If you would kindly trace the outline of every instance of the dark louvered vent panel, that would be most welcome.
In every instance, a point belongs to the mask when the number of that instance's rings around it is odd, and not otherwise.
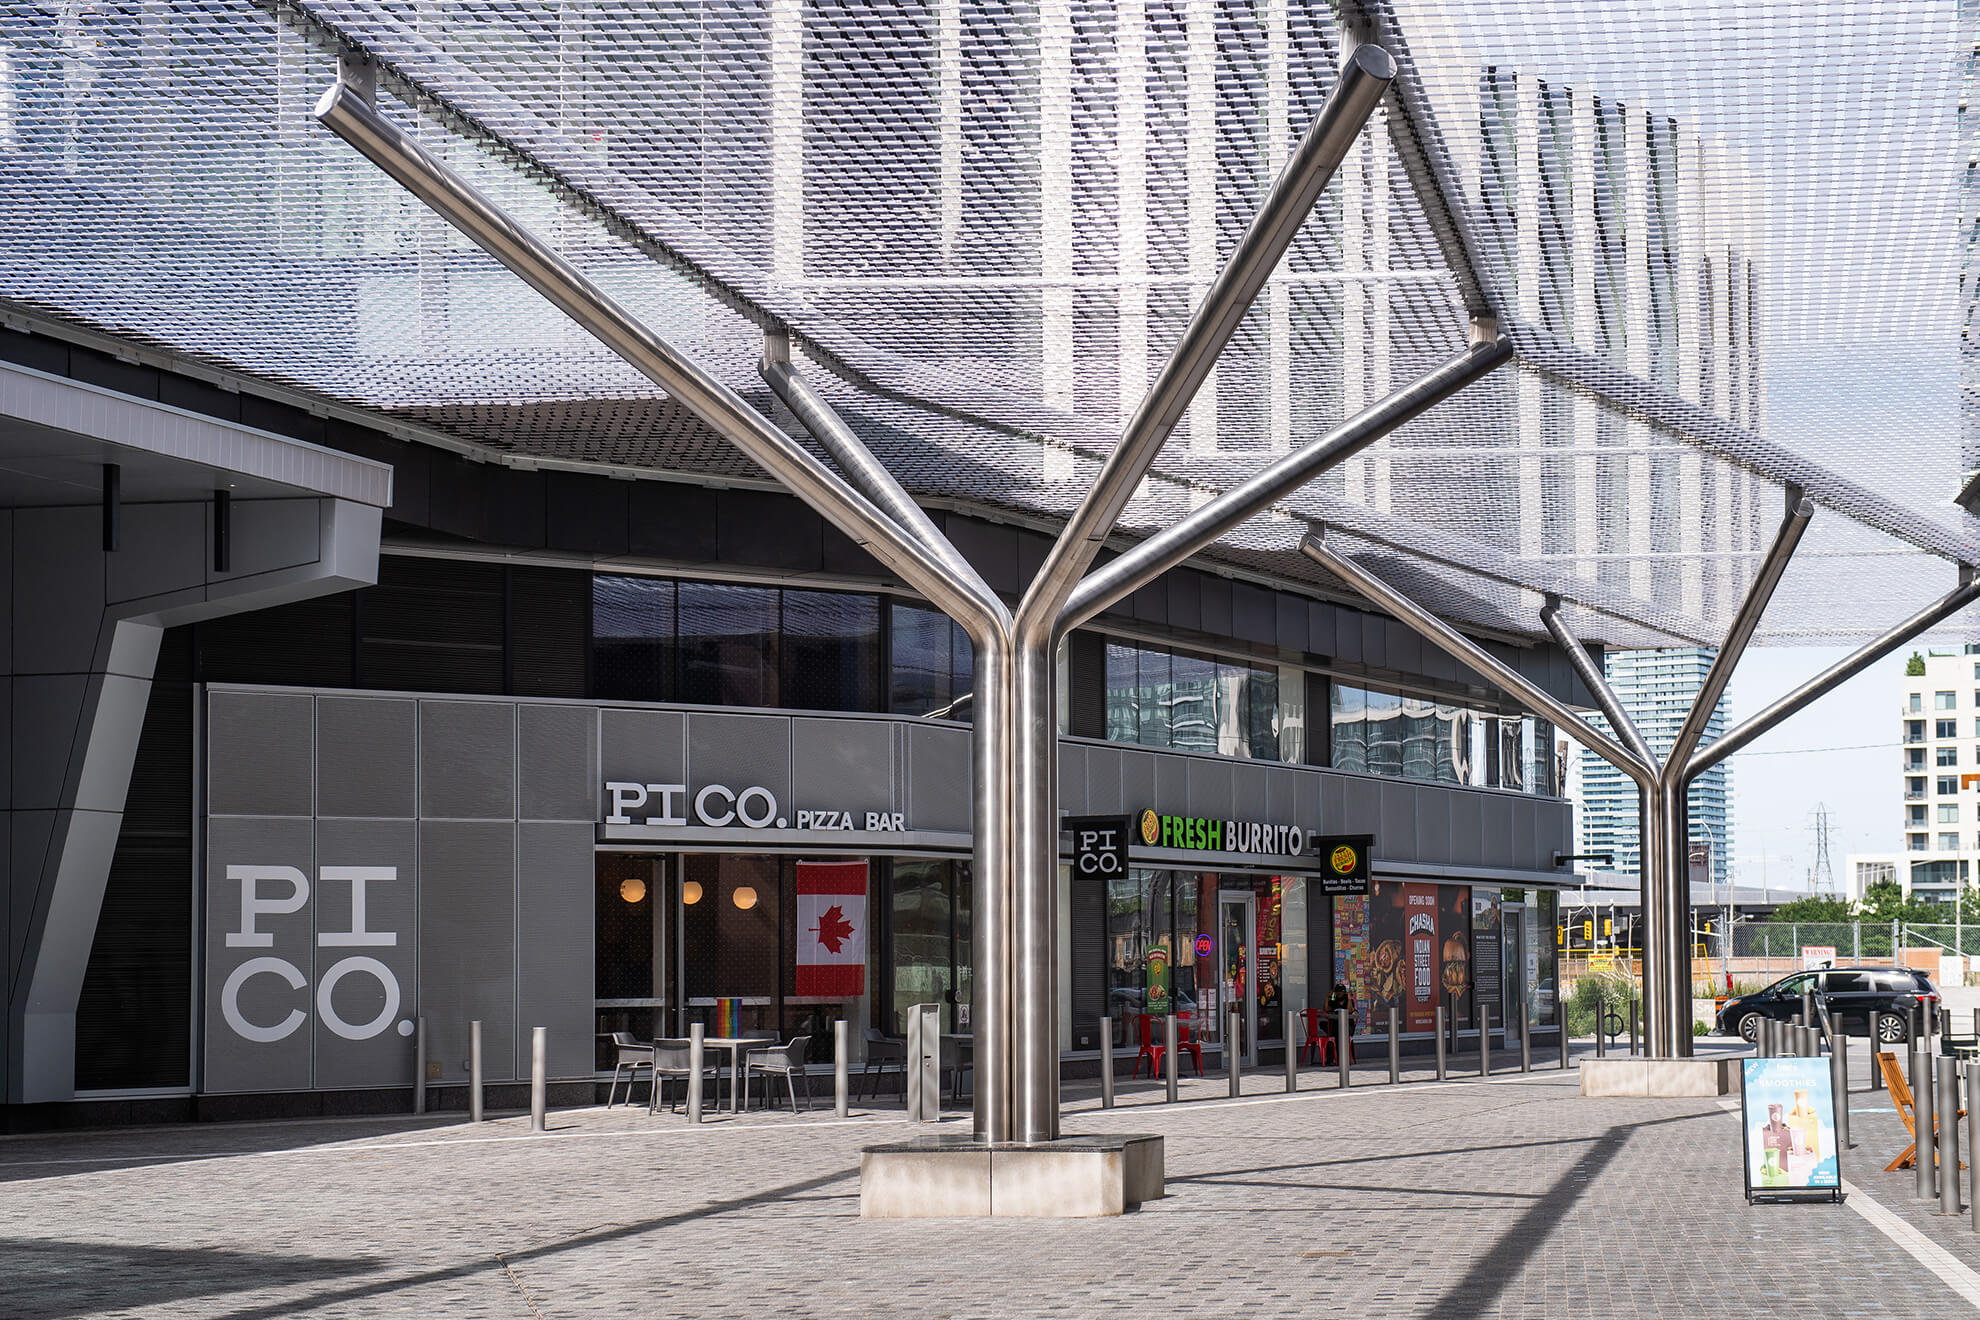
[[[359,650],[359,686],[375,689],[483,693],[501,692],[504,678],[505,569],[497,564],[388,556],[381,559],[379,585],[364,591],[358,604]]]
[[[586,697],[592,587],[589,572],[528,567],[510,569],[510,692],[518,695],[579,698]]]
[[[194,632],[199,658],[198,678],[207,682],[349,687],[353,680],[353,609],[355,593],[346,592],[262,610],[220,618],[197,625]]]
[[[1069,732],[1077,737],[1102,738],[1106,737],[1105,644],[1103,635],[1079,630],[1069,640]]]
[[[1070,931],[1072,960],[1071,1002],[1073,1014],[1072,1047],[1076,1049],[1100,1049],[1098,1018],[1107,1013],[1106,886],[1103,882],[1074,880],[1071,889]]]

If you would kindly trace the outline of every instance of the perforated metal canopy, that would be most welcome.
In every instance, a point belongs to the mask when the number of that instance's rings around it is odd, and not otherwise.
[[[1677,8],[1478,0],[1364,5],[1165,3],[553,3],[183,2],[0,4],[0,296],[13,305],[421,423],[507,456],[669,473],[755,475],[746,461],[310,119],[343,43],[380,61],[381,107],[670,339],[768,411],[754,367],[765,328],[792,332],[800,365],[916,494],[1050,518],[1070,512],[1297,136],[1327,99],[1345,42],[1378,40],[1402,66],[1388,104],[1337,176],[1123,520],[1126,537],[1151,530],[1462,349],[1473,316],[1490,313],[1518,347],[1516,361],[1225,539],[1214,557],[1290,580],[1333,585],[1294,549],[1310,523],[1436,611],[1465,623],[1532,635],[1541,591],[1563,595],[1578,633],[1620,645],[1719,640],[1794,481],[1823,508],[1764,623],[1763,642],[1826,642],[1866,636],[1943,592],[1980,543],[1952,496],[1979,459],[1963,449],[1973,207],[1966,112],[1974,7],[1711,3]]]

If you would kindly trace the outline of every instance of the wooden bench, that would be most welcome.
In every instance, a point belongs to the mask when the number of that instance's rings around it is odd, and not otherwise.
[[[1895,1107],[1912,1139],[1912,1144],[1886,1166],[1886,1172],[1914,1167],[1916,1146],[1915,1108],[1914,1097],[1905,1074],[1893,1053],[1879,1051],[1875,1057],[1884,1077]],[[1938,1115],[1934,1116],[1934,1133],[1936,1138],[1942,1130]],[[1954,1121],[1966,1118],[1966,1111],[1962,1108]],[[1963,1170],[1967,1166],[1963,1161],[1960,1166]],[[1935,1140],[1935,1159],[1937,1147]]]

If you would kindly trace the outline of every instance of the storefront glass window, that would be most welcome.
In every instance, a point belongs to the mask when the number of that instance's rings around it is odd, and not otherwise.
[[[1105,647],[1106,737],[1111,741],[1274,761],[1281,758],[1281,716],[1278,671],[1110,639]]]
[[[1538,1026],[1555,1024],[1559,990],[1558,981],[1558,966],[1559,894],[1552,890],[1543,890],[1536,893],[1538,967],[1533,996],[1533,1023]]]
[[[935,610],[897,602],[891,605],[891,654],[889,711],[917,716],[943,711],[945,717],[968,722],[972,712],[966,698],[971,688],[973,668],[969,642],[959,625]]]
[[[680,700],[700,704],[760,707],[778,705],[778,591],[729,583],[679,583]]]
[[[1461,1023],[1470,1020],[1474,945],[1470,914],[1471,892],[1467,887],[1412,883],[1374,882],[1367,897],[1343,897],[1334,899],[1333,983],[1344,985],[1353,999],[1357,1033],[1386,1033],[1389,1008],[1397,1010],[1399,1030],[1406,1035],[1434,1032],[1440,1003]]]
[[[673,698],[676,636],[676,585],[672,580],[623,577],[596,577],[593,590],[594,682],[599,693],[623,700],[663,701]]]
[[[737,999],[742,1029],[779,1029],[777,1001],[783,952],[780,948],[783,889],[777,857],[689,855],[682,857],[684,971],[689,1009],[714,1009],[721,999]]]
[[[871,711],[879,707],[879,598],[849,593],[785,590],[782,594],[781,673],[781,705],[798,710]]]
[[[941,1004],[944,1030],[956,1030],[953,1007],[949,1001],[954,985],[953,913],[951,895],[951,864],[937,861],[901,861],[893,866],[891,893],[891,924],[893,951],[891,1022],[881,1026],[887,1035],[905,1035],[908,1010],[924,1002]]]
[[[1195,872],[1136,870],[1107,881],[1108,1012],[1113,1018],[1115,1047],[1139,1046],[1142,1015],[1194,1014],[1203,1002],[1198,970],[1215,977],[1211,961],[1198,965],[1194,943],[1202,929],[1198,920],[1201,877]]]
[[[672,1033],[665,933],[669,892],[663,882],[665,861],[647,856],[600,854],[596,866],[594,970],[598,1033],[628,1032],[641,1042]],[[605,1041],[597,1062],[609,1068],[614,1061],[614,1049]]]

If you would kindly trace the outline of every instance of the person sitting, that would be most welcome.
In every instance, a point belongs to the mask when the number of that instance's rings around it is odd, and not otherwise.
[[[1354,1001],[1351,993],[1343,982],[1335,982],[1326,1003],[1326,1013],[1323,1029],[1331,1035],[1338,1020],[1338,1015],[1343,1009],[1348,1012],[1351,1022],[1354,1015]]]

